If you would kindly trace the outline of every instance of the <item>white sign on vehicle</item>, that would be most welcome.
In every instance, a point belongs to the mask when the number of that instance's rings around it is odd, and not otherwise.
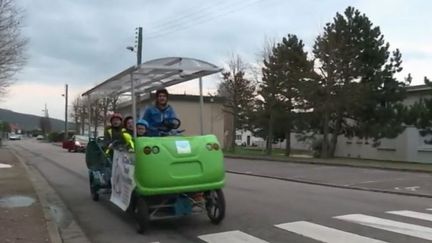
[[[112,171],[111,182],[111,196],[110,201],[116,205],[123,210],[126,211],[130,203],[130,199],[133,191],[136,185],[134,178],[134,161],[133,154],[129,154],[128,152],[122,152],[115,149],[113,157]]]
[[[176,141],[176,146],[178,155],[179,154],[187,154],[191,153],[191,147],[189,141]]]

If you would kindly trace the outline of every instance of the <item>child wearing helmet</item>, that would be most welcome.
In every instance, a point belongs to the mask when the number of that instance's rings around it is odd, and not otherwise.
[[[139,137],[146,136],[147,134],[147,130],[149,126],[148,122],[145,120],[141,119],[136,123],[137,137]]]
[[[115,113],[111,116],[110,121],[110,127],[109,127],[105,130],[104,137],[104,143],[106,148],[106,154],[112,156],[113,152],[112,148],[115,142],[119,143],[120,144],[126,145],[130,148],[128,149],[132,149],[134,148],[132,140],[130,136],[126,136],[126,131],[122,126],[122,122],[123,118],[121,114],[119,113]]]

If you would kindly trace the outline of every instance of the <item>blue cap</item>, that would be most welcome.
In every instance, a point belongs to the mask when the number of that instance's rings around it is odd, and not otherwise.
[[[149,126],[149,125],[147,121],[143,119],[141,119],[137,121],[136,125],[142,125],[146,127],[147,129]]]

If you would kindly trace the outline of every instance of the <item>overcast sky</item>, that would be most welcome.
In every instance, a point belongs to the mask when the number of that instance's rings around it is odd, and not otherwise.
[[[252,63],[256,61],[266,38],[278,40],[290,33],[297,34],[305,43],[309,52],[317,35],[321,33],[324,25],[332,19],[338,11],[342,13],[347,6],[354,6],[367,15],[381,30],[392,49],[399,48],[403,54],[404,70],[401,78],[410,72],[414,78],[413,84],[421,84],[424,76],[432,77],[432,23],[430,15],[432,1],[382,0],[361,0],[357,1],[337,0],[304,0],[300,1],[282,0],[215,0],[211,1],[185,0],[180,1],[168,0],[152,1],[132,0],[125,1],[103,0],[96,1],[80,0],[16,0],[25,11],[23,34],[30,40],[27,52],[29,57],[27,65],[16,77],[17,82],[10,90],[8,97],[0,102],[0,107],[20,112],[42,115],[42,110],[46,102],[51,117],[64,119],[64,99],[61,95],[64,91],[65,82],[69,84],[70,92],[70,100],[93,86],[137,62],[135,54],[126,50],[126,46],[134,45],[135,27],[140,26],[144,28],[143,51],[143,61],[166,56],[182,56],[198,58],[223,67],[232,53],[240,54],[245,60]],[[198,85],[195,80],[175,88],[178,93],[196,93]],[[204,79],[206,93],[214,91],[217,83],[217,76]]]

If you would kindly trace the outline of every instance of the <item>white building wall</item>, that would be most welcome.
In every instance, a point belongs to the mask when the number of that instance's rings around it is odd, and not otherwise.
[[[347,157],[369,159],[379,160],[398,161],[416,162],[425,163],[432,163],[432,145],[425,144],[423,141],[429,137],[421,137],[418,130],[413,127],[409,127],[395,139],[382,139],[380,145],[374,148],[372,139],[367,140],[356,138],[348,139],[343,136],[339,136],[335,154],[336,157]]]

